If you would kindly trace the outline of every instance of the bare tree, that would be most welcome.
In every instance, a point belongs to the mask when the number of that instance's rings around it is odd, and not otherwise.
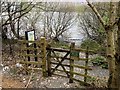
[[[46,3],[46,11],[44,13],[43,17],[42,21],[43,19],[44,29],[43,27],[44,31],[44,36],[50,37],[51,38],[55,40],[56,41],[58,41],[59,36],[60,36],[66,31],[70,28],[71,28],[71,27],[76,19],[76,14],[75,16],[74,12],[62,11],[60,11],[61,4],[59,3]],[[49,5],[51,8],[48,8]],[[66,7],[68,6],[63,6]]]
[[[30,11],[32,10],[32,9],[35,5],[30,2],[30,3],[16,2],[2,2],[2,28],[3,30],[1,31],[4,31],[4,27],[6,27],[8,30],[8,27],[10,27],[10,31],[12,31],[12,32],[16,38],[19,38],[19,33],[18,35],[19,29],[19,24],[21,17],[22,17]],[[16,29],[16,24],[18,24],[17,30],[18,29],[17,31]]]
[[[79,14],[79,19],[78,17],[79,23],[79,27],[81,27],[84,33],[87,34],[87,37],[93,40],[97,41],[97,43],[99,43],[101,45],[105,45],[105,43],[106,39],[105,41],[106,36],[104,28],[101,26],[100,22],[94,12],[87,7],[86,6],[83,12]],[[108,23],[108,7],[109,7],[108,3],[102,2],[104,3],[95,3],[95,6],[100,13],[100,14],[105,21],[105,23]]]
[[[119,58],[114,58],[119,56],[117,51],[115,49],[116,47],[115,46],[114,31],[115,26],[118,22],[119,23],[119,21],[120,20],[116,20],[116,3],[111,0],[110,4],[108,5],[110,5],[109,12],[109,19],[108,23],[105,23],[105,22],[100,14],[97,10],[93,5],[94,4],[92,4],[87,0],[86,0],[88,4],[88,5],[93,11],[97,17],[104,29],[106,33],[107,45],[107,58],[109,66],[109,74],[108,87],[111,88],[118,88],[118,90],[120,89],[120,83],[119,85],[120,81],[120,75],[119,77],[120,73],[120,62],[117,61],[120,61]],[[119,36],[119,31],[118,30],[118,35]],[[119,46],[119,45],[117,42],[117,46]],[[118,37],[118,41],[119,41],[119,38],[120,37]],[[118,24],[118,26],[119,28],[119,24]],[[118,17],[119,19],[119,14]],[[118,6],[119,8],[119,5]]]

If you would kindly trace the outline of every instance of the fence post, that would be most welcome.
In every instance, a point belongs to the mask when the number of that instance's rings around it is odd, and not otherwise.
[[[41,45],[41,52],[42,64],[42,69],[43,77],[46,77],[47,76],[46,67],[46,42],[45,37],[41,37],[41,41],[40,39]]]
[[[74,64],[74,60],[72,58],[72,51],[75,47],[75,43],[71,43],[70,50],[70,76],[69,83],[73,83],[73,78],[74,74],[73,73],[74,69],[73,64]]]
[[[52,76],[51,73],[51,50],[49,50],[47,56],[47,64],[48,72],[48,76]],[[47,48],[51,48],[50,44],[49,46],[48,44]]]
[[[34,54],[37,55],[37,50],[38,49],[34,50]],[[37,46],[35,42],[34,44],[34,48],[37,48]],[[38,61],[38,57],[33,58],[36,60],[34,61]]]
[[[88,67],[88,59],[89,55],[88,51],[88,47],[87,46],[86,53],[86,58],[87,60],[85,62],[85,67]],[[87,80],[87,77],[84,77],[84,81],[86,84]],[[85,71],[85,75],[89,74],[88,73],[86,68]]]

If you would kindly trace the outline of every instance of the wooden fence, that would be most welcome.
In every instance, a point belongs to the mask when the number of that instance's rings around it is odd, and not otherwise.
[[[40,41],[32,41],[20,40],[19,42],[21,45],[21,56],[25,57],[24,59],[19,61],[22,65],[23,63],[25,67],[24,67],[26,71],[29,69],[37,70],[41,70],[43,74],[44,77],[49,76],[56,75],[69,78],[69,83],[73,83],[73,81],[77,81],[85,85],[90,85],[87,82],[87,78],[88,78],[92,77],[88,75],[88,70],[92,70],[88,65],[89,57],[89,53],[94,53],[94,52],[87,49],[83,49],[75,48],[75,43],[72,43],[70,47],[70,49],[66,49],[54,48],[49,45],[46,44],[46,42],[45,38],[41,38]],[[82,69],[84,70],[84,73],[82,73],[75,71],[75,68]],[[83,65],[85,66],[74,63],[77,61],[82,61],[86,64]],[[75,75],[83,77],[84,79],[83,81],[75,78]],[[85,53],[85,58],[80,57],[79,54],[80,52]],[[58,71],[63,73],[65,75],[61,75],[61,73],[54,73]],[[28,43],[33,43],[33,44],[29,46]],[[32,65],[32,68],[30,68],[28,67]],[[61,65],[61,69],[60,67]]]
[[[39,40],[41,41],[34,41],[20,40],[19,41],[20,46],[21,50],[20,56],[23,56],[24,58],[24,59],[19,61],[19,63],[24,64],[24,68],[26,71],[26,72],[30,69],[37,70],[41,70],[43,74],[44,78],[45,77],[47,76],[46,67],[46,41],[44,37],[43,37]],[[32,43],[30,46],[29,43]],[[30,66],[32,67],[29,67]]]

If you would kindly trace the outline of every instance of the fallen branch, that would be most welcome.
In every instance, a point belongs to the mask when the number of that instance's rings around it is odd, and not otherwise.
[[[25,88],[29,88],[28,87],[31,81],[33,74],[33,68],[32,71],[27,84],[26,84]]]

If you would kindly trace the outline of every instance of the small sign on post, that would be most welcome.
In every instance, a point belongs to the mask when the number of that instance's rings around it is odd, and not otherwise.
[[[79,52],[75,51],[73,51],[72,53],[71,51],[71,56],[78,57],[79,57]]]
[[[25,34],[26,40],[31,41],[35,41],[35,30],[30,30],[32,31],[25,31]],[[33,43],[30,42],[25,45],[28,47],[32,44],[33,44]],[[35,50],[34,53],[36,56],[37,54],[37,50]],[[34,49],[35,47],[36,49],[36,43],[34,43]],[[28,49],[27,51],[27,55],[28,54],[30,53]],[[30,57],[28,56],[28,61],[30,61]],[[35,61],[37,61],[37,57],[35,57]]]
[[[26,40],[31,41],[35,41],[35,30],[30,30],[32,31],[26,31],[25,34]],[[33,43],[28,43],[28,47],[29,46]]]

